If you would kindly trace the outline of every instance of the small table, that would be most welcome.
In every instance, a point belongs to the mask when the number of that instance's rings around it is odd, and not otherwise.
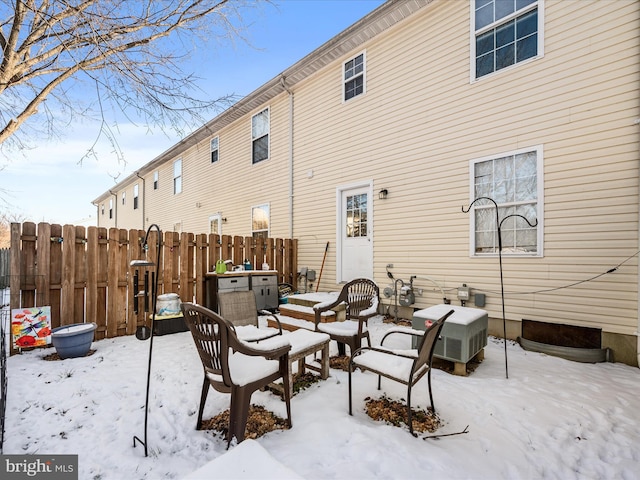
[[[298,373],[304,373],[306,368],[318,372],[323,380],[327,379],[329,375],[329,347],[330,337],[328,334],[302,329],[297,330],[286,334],[283,336],[290,341],[291,347],[289,354],[289,383],[290,397],[293,397],[293,378],[292,367],[294,362],[298,361]],[[321,362],[320,366],[305,363],[306,357],[317,352],[321,352]],[[271,385],[280,391],[284,390],[282,386],[277,385]]]

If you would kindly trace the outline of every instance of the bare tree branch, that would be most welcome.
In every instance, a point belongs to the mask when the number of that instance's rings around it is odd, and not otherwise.
[[[22,148],[32,138],[57,135],[57,123],[63,113],[64,122],[73,116],[97,113],[107,136],[114,145],[113,132],[108,132],[104,102],[108,102],[111,110],[140,118],[147,124],[180,131],[183,125],[202,121],[202,114],[228,101],[230,97],[215,99],[199,99],[193,93],[198,80],[191,73],[182,71],[180,65],[190,52],[179,48],[185,44],[171,45],[170,39],[206,39],[209,49],[214,42],[242,37],[243,22],[239,9],[251,7],[269,0],[64,0],[0,0],[0,121],[0,150]],[[98,87],[95,96],[87,96],[87,89],[76,88],[89,80]]]

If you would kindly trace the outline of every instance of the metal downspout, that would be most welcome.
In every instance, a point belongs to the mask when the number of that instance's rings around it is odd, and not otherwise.
[[[118,199],[117,192],[115,193],[111,190],[109,190],[109,192],[114,198],[114,227],[118,229]]]
[[[138,171],[135,172],[135,173],[137,177],[141,179],[142,181],[142,196],[141,194],[142,202],[142,206],[141,210],[142,216],[142,225],[141,229],[146,230],[145,226],[146,218],[145,208],[146,206],[146,183],[144,178],[140,176]]]
[[[637,328],[636,332],[637,344],[637,351],[636,349],[638,366],[640,369],[640,263],[637,267],[637,286],[638,290],[637,297]],[[639,246],[640,244],[640,173],[637,177],[638,183],[638,193],[639,213],[638,211],[639,219],[639,227],[638,232]],[[640,127],[640,118],[636,118],[634,122],[636,127]],[[640,172],[640,159],[638,162],[639,170]],[[640,144],[639,146],[639,154],[640,152]]]
[[[294,101],[293,93],[286,85],[285,77],[281,75],[281,82],[282,86],[289,96],[289,162],[288,160],[289,178],[289,238],[293,238],[293,185],[294,187],[293,178],[293,167],[294,163],[293,148],[293,123]]]

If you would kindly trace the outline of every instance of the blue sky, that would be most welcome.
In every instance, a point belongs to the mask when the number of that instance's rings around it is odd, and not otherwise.
[[[80,161],[95,139],[98,131],[98,123],[92,124],[85,122],[70,125],[66,137],[55,141],[43,141],[38,147],[13,158],[11,163],[0,166],[0,211],[18,215],[25,220],[65,224],[95,224],[96,210],[91,201],[114,185],[137,169],[163,152],[178,140],[178,136],[168,137],[160,131],[150,132],[145,126],[121,123],[113,127],[117,134],[117,141],[125,156],[126,165],[118,163],[110,145],[104,141],[97,145],[99,160],[87,159]],[[247,95],[383,3],[383,0],[281,0],[264,6],[258,11],[251,13],[244,18],[250,25],[244,34],[249,44],[239,40],[233,45],[199,44],[184,71],[193,71],[201,79],[199,86],[211,97],[216,98],[230,94]]]

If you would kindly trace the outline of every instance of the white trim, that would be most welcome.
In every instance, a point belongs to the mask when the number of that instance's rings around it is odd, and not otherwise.
[[[371,264],[373,269],[374,253],[374,245],[373,241],[374,235],[374,214],[373,210],[374,206],[373,195],[373,179],[341,185],[336,187],[336,229],[335,233],[336,243],[336,283],[344,283],[345,281],[342,277],[342,253],[343,249],[341,232],[341,228],[343,220],[342,195],[344,191],[362,188],[366,188],[368,197],[368,237],[371,244]]]
[[[366,49],[353,55],[342,61],[341,74],[341,81],[340,83],[342,92],[341,93],[342,103],[344,104],[351,101],[361,97],[365,96],[367,92],[367,60]],[[361,55],[363,56],[363,70],[362,74],[363,82],[363,89],[362,93],[355,96],[349,99],[345,99],[345,64],[350,61],[354,59]]]
[[[539,258],[544,256],[544,149],[542,144],[533,146],[510,151],[502,152],[478,158],[470,159],[469,164],[469,202],[473,201],[475,197],[475,164],[504,157],[517,155],[523,153],[536,151],[537,195],[536,209],[538,225],[537,226],[537,253],[507,253],[503,252],[502,256],[533,258]],[[475,217],[472,210],[469,214],[469,254],[470,258],[482,258],[498,256],[498,253],[477,254],[475,251]]]
[[[544,24],[545,0],[537,0],[537,3],[533,3],[522,9],[487,26],[477,31],[481,33],[493,28],[497,25],[504,23],[531,10],[537,8],[538,31],[537,32],[537,55],[530,58],[501,69],[495,70],[491,73],[476,78],[476,40],[475,19],[475,0],[469,0],[470,12],[470,24],[469,28],[470,34],[469,42],[470,48],[470,64],[469,68],[470,84],[474,83],[493,76],[505,71],[509,71],[513,69],[544,57]]]
[[[222,233],[222,216],[221,212],[219,212],[209,216],[209,232],[207,232],[211,234],[214,233],[211,229],[211,222],[216,221],[218,225],[218,232],[217,232],[220,236]]]

